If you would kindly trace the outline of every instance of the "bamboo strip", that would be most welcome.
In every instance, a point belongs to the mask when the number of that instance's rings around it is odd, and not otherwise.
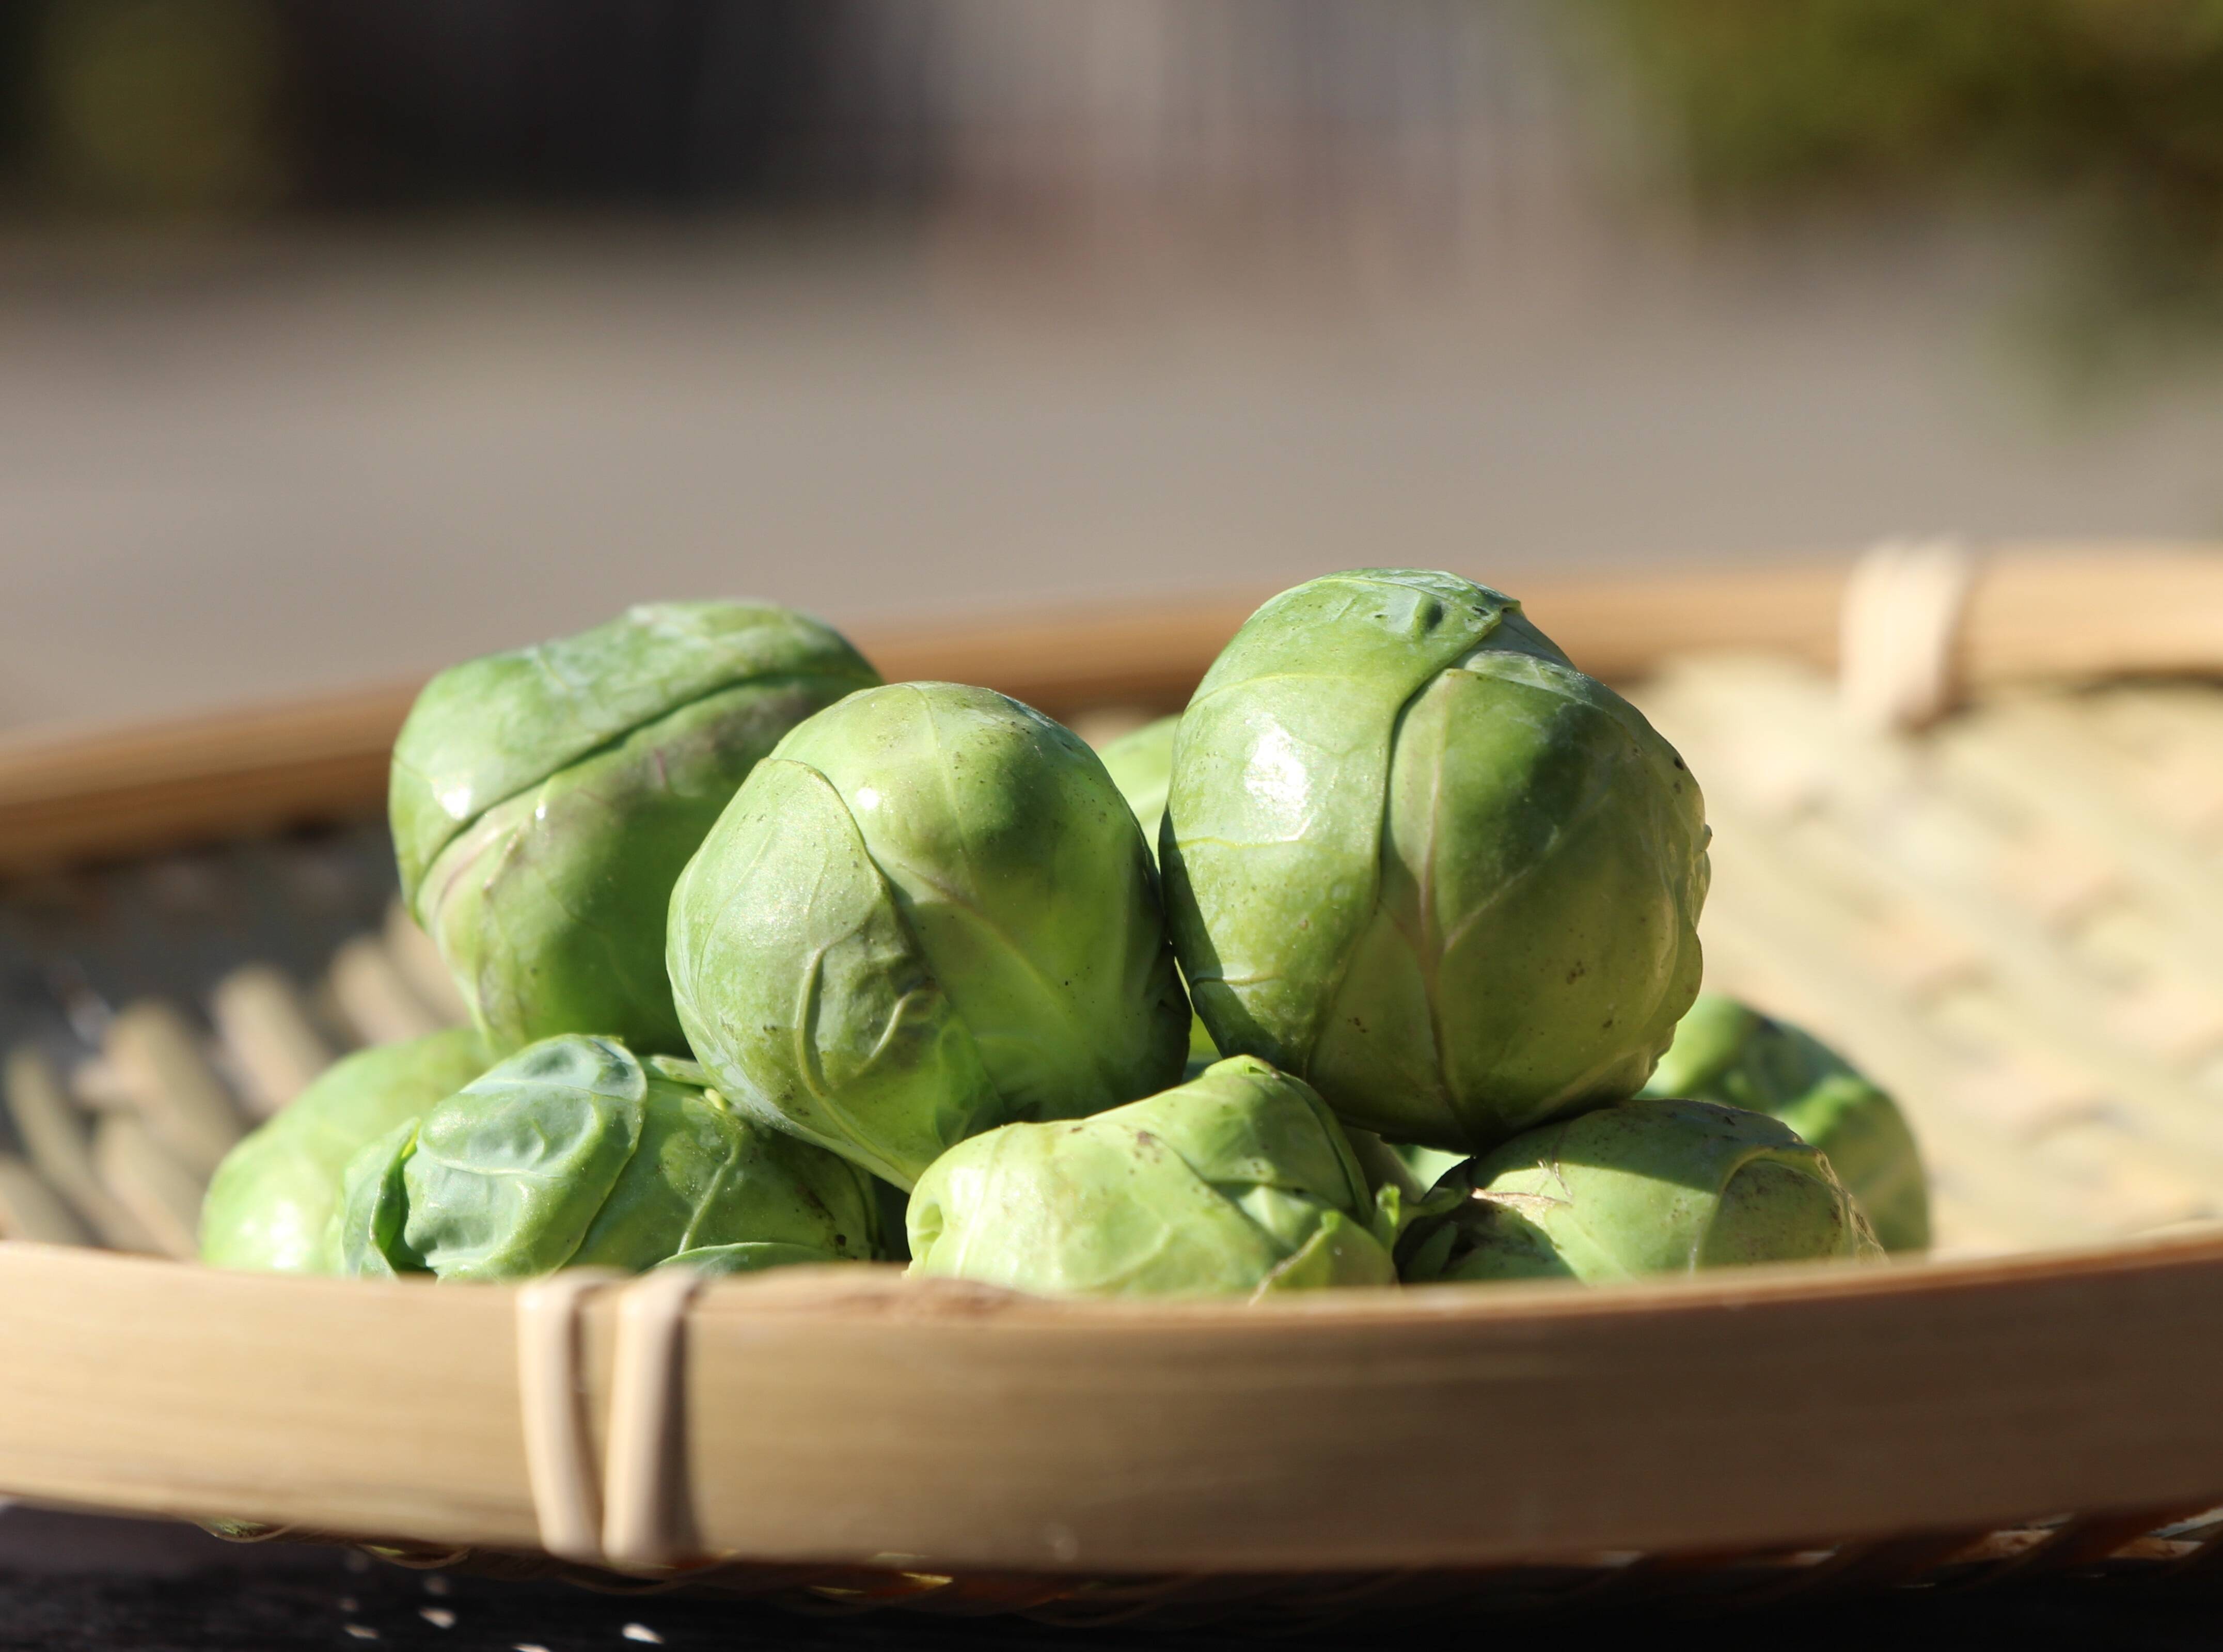
[[[1934,1249],[1944,1255],[1992,1254],[2050,1248],[2111,1237],[2116,1231],[2106,1210],[2050,1170],[2031,1176],[2020,1144],[1980,1113],[1951,1104],[1970,1081],[1975,1068],[1965,1054],[1943,1044],[1902,999],[1855,966],[1833,941],[1834,916],[1769,899],[1777,880],[1762,871],[1746,898],[1710,902],[1706,927],[1708,979],[1715,987],[1824,1034],[1841,1048],[1855,1050],[1877,1081],[1902,1099],[1931,1178]]]
[[[71,1070],[69,1091],[89,1113],[96,1115],[115,1113],[136,1113],[140,1105],[130,1075],[104,1056],[93,1056],[76,1063]]]
[[[102,1119],[93,1136],[93,1157],[104,1187],[140,1223],[162,1253],[177,1259],[190,1259],[197,1254],[199,1213],[205,1184],[139,1118],[112,1113]]]
[[[2008,545],[1993,549],[1970,603],[1961,646],[1965,680],[1976,688],[2009,682],[2067,681],[2171,673],[2214,672],[2223,661],[2223,556],[2212,545],[2146,543],[2073,545]]]
[[[242,1079],[245,1098],[260,1118],[274,1117],[336,1058],[336,1053],[311,1020],[297,990],[283,974],[268,966],[249,966],[232,972],[216,985],[211,995],[211,1017]]]
[[[0,1364],[0,1486],[9,1493],[105,1509],[182,1516],[224,1516],[329,1531],[531,1549],[537,1540],[525,1478],[509,1292],[244,1274],[26,1245],[0,1245],[0,1302],[6,1302],[8,1355]]]
[[[2214,755],[2223,746],[2223,718],[2202,702],[2217,697],[2211,692],[2187,685],[2154,684],[2135,694],[2104,693],[2090,695],[2086,702],[2101,732],[2133,767],[2133,786],[2142,804],[2159,820],[2184,835],[2194,851],[2213,861],[2223,839],[2223,770]]]
[[[77,1246],[91,1244],[91,1235],[64,1201],[28,1162],[12,1155],[0,1154],[0,1239]]]
[[[602,1558],[601,1479],[584,1405],[587,1387],[581,1369],[580,1310],[585,1297],[626,1277],[613,1269],[574,1268],[522,1284],[515,1296],[520,1405],[529,1480],[540,1543],[551,1554],[585,1564]]]
[[[2136,780],[2119,749],[2097,737],[2091,716],[2080,707],[2032,699],[1990,707],[1960,728],[1942,730],[1930,750],[1947,772],[1995,789],[2031,813],[2066,822],[2088,841],[2105,845],[2113,865],[2190,928],[2223,935],[2223,866],[2194,850],[2134,803]],[[2183,963],[2223,976],[2212,946],[2188,951]],[[2223,742],[2219,742],[2214,761],[2223,772]]]
[[[1741,936],[1747,950],[1764,955],[1767,964],[1748,977],[1716,976],[1716,985],[1768,1009],[1782,1005],[1784,982],[1796,983],[1798,1000],[1828,1008],[1804,1018],[1820,1035],[1855,1055],[1880,1083],[1903,1100],[1937,1190],[1980,1214],[1976,1232],[1938,1226],[1939,1248],[1955,1251],[2050,1248],[2113,1236],[2118,1230],[2109,1207],[2053,1174],[2031,1175],[2026,1151],[1980,1113],[1953,1102],[1980,1070],[1965,1055],[1941,1044],[1904,999],[1854,962],[1840,915],[1809,897],[1785,867],[1748,866],[1738,880],[1710,900],[1707,932]]]
[[[398,899],[388,906],[381,931],[385,949],[405,982],[430,1012],[444,1025],[460,1025],[469,1019],[469,1012],[435,944]]]
[[[2223,1241],[2207,1237],[2091,1254],[1915,1268],[1731,1270],[1685,1281],[1582,1292],[1524,1287],[1332,1293],[1263,1307],[1045,1302],[975,1289],[934,1289],[870,1267],[787,1271],[708,1288],[686,1328],[683,1445],[703,1550],[781,1564],[863,1562],[916,1571],[1205,1574],[1552,1562],[1593,1566],[1599,1551],[1795,1548],[1807,1532],[1858,1544],[1911,1530],[1999,1530],[2028,1509],[2164,1509],[2213,1501],[2223,1428],[2198,1373],[2223,1357]],[[516,1549],[537,1542],[519,1411],[513,1290],[249,1277],[22,1245],[0,1247],[13,1357],[0,1365],[0,1486],[48,1498]],[[1482,1416],[1522,1419],[1492,1444],[1518,1497],[1419,1501],[1379,1464],[1416,1460]],[[606,1409],[614,1311],[604,1302],[585,1315],[590,1405]]]
[[[1986,848],[1949,794],[1930,785],[1905,784],[1889,772],[1904,761],[1842,735],[1813,690],[1802,694],[1793,676],[1771,672],[1766,692],[1752,692],[1752,666],[1737,663],[1715,676],[1695,665],[1677,675],[1684,701],[1700,700],[1719,722],[1698,731],[1687,754],[1703,784],[1715,766],[1731,775],[1775,759],[1812,766],[1827,806],[1804,810],[1776,829],[1796,835],[1798,856],[1809,872],[1855,887],[1949,925],[1970,947],[2020,1016],[2027,1044],[2086,1072],[2109,1094],[2137,1096],[2142,1126],[2149,1132],[2211,1160],[2223,1176],[2223,1114],[2164,1062],[2113,1041],[2092,1025],[2094,1005],[2106,1003],[2116,985],[2098,974],[2026,908],[1997,897],[1985,883]]]
[[[2065,1176],[2078,1177],[2106,1201],[2117,1233],[2151,1231],[2218,1214],[2218,1181],[2208,1167],[2188,1164],[2165,1154],[2156,1154],[2102,1115],[2044,1133],[2034,1144],[2036,1154],[2056,1164]]]
[[[1979,571],[1976,556],[1958,539],[1888,540],[1871,549],[1855,566],[1842,600],[1838,686],[1841,708],[1855,725],[1872,730],[1927,728],[1952,708],[1955,692],[1956,642]]]
[[[1900,899],[1927,904],[1930,911],[1955,920],[1984,945],[1987,961],[2024,1043],[2081,1070],[2111,1097],[2134,1098],[2140,1132],[2194,1158],[2223,1178],[2223,1113],[2179,1075],[2148,1052],[2118,1044],[2094,1019],[2097,983],[2078,980],[2045,954],[2041,930],[1991,907],[1980,895],[1869,851],[1870,844],[1848,829],[1810,824],[1804,852],[1872,875]]]
[[[345,943],[335,955],[327,974],[332,993],[343,1015],[362,1042],[368,1044],[397,1042],[438,1031],[444,1023],[410,987],[387,947],[376,936],[364,936]]]
[[[4,1079],[6,1098],[18,1141],[45,1180],[69,1201],[108,1247],[126,1252],[154,1252],[159,1247],[142,1225],[108,1192],[95,1166],[85,1122],[48,1059],[34,1046],[23,1045],[9,1053]]]
[[[1911,1527],[1873,1517],[1880,1502],[1906,1498],[1937,1524],[1955,1523],[2014,1472],[1991,1453],[2012,1431],[2024,1458],[2109,1461],[2125,1443],[2098,1441],[2089,1395],[2100,1384],[2117,1398],[2128,1347],[2110,1335],[2079,1353],[1989,1343],[1982,1379],[1950,1344],[1998,1322],[1978,1296],[1954,1289],[1957,1268],[1859,1271],[1897,1311],[1766,1315],[1753,1332],[1752,1277],[1712,1282],[1740,1310],[1667,1325],[1693,1298],[1683,1285],[1648,1288],[1647,1335],[1622,1340],[1584,1315],[1603,1306],[1597,1293],[1414,1291],[1398,1303],[1414,1328],[1397,1331],[1359,1302],[1305,1303],[1304,1354],[1273,1325],[1227,1315],[1049,1317],[995,1301],[916,1306],[873,1281],[766,1280],[765,1297],[714,1289],[690,1325],[698,1508],[708,1536],[728,1550],[773,1560],[825,1552],[841,1521],[869,1510],[873,1540],[941,1563],[1081,1567],[1430,1564],[1457,1552],[1470,1562],[1589,1549],[1757,1546],[1818,1530],[1856,1538]],[[1477,1414],[1521,1417],[1504,1471],[1526,1493],[1414,1525],[1389,1488],[1351,1497],[1367,1460],[1412,1460]],[[934,1429],[863,1398],[875,1362],[894,1354],[906,1374],[904,1399],[935,1411]],[[1701,1423],[1685,1404],[1707,1384],[1782,1397],[1784,1408],[1737,1406]],[[2053,1382],[2077,1397],[2056,1421],[2035,1421],[2032,1387]],[[2031,1428],[2075,1431],[2076,1453],[2028,1453]],[[2144,1319],[2119,1288],[2095,1290],[2088,1312]],[[1849,1309],[1844,1281],[1804,1273],[1806,1288]],[[1333,1559],[1313,1519],[1332,1483]],[[1785,1441],[1828,1441],[1785,1472]],[[2025,1479],[2018,1507],[2061,1506]],[[837,1448],[822,1426],[829,1416],[848,1420]],[[1347,1426],[1345,1407],[1382,1424],[1378,1431]],[[2163,1378],[2183,1407],[2198,1384]],[[1086,1327],[1117,1322],[1122,1332],[1098,1342]],[[1004,1381],[983,1390],[984,1359]],[[791,1323],[768,1297],[787,1292]]]
[[[1682,664],[1645,690],[1644,703],[1693,763],[1718,831],[1716,890],[1708,911],[1709,980],[1814,1025],[1901,1091],[1936,1170],[1939,1233],[1946,1249],[1987,1245],[2015,1233],[1952,1189],[1976,1144],[1936,1140],[1945,1119],[1989,1120],[1994,1163],[2033,1192],[2048,1188],[2085,1214],[2054,1228],[2052,1243],[2081,1231],[2121,1232],[2212,1215],[2223,1207],[2217,1127],[2223,1117],[2223,985],[2207,905],[2173,893],[2212,880],[2220,856],[2182,835],[2204,810],[2171,816],[2155,805],[2157,790],[2186,774],[2223,768],[2223,696],[2170,686],[2004,696],[1919,741],[1876,740],[1846,727],[1823,681],[1783,660],[1715,659]],[[2081,794],[2061,784],[2029,731],[2060,723],[2091,748],[2065,765],[2089,782]],[[1861,995],[1871,985],[1905,997],[1899,1014]],[[1817,955],[1850,964],[1834,982],[1817,982]],[[1932,1037],[1959,1054],[1943,1063],[1918,1053]]]
[[[231,1095],[203,1053],[199,1039],[174,1007],[150,999],[124,1008],[111,1021],[104,1045],[106,1058],[148,1124],[186,1165],[205,1180],[243,1133],[243,1121]]]

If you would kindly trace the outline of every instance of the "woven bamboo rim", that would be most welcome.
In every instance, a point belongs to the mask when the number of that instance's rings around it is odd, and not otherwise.
[[[1603,1291],[1426,1289],[1260,1308],[1052,1302],[973,1289],[926,1289],[874,1267],[711,1285],[685,1320],[677,1409],[617,1413],[625,1290],[589,1299],[578,1323],[583,1413],[597,1461],[622,1462],[644,1428],[685,1442],[652,1527],[692,1535],[687,1551],[608,1542],[577,1557],[650,1573],[667,1561],[1105,1575],[1404,1571],[1577,1562],[1604,1554],[1784,1549],[1981,1532],[2070,1509],[2128,1537],[2215,1502],[2223,1478],[2223,1428],[2207,1374],[2223,1356],[2223,1239],[2188,1236],[2091,1252],[1854,1272],[1792,1269]],[[542,1548],[520,1397],[518,1291],[251,1277],[21,1244],[0,1251],[11,1348],[0,1416],[0,1483],[22,1496],[141,1512],[236,1518],[435,1548]],[[1450,1455],[1488,1496],[1418,1496]]]
[[[375,812],[383,805],[390,743],[416,691],[414,684],[148,727],[0,741],[0,872],[33,870],[93,856],[146,851],[210,835],[270,829],[302,820]],[[1956,680],[1975,691],[2023,680],[2214,672],[2223,645],[2223,558],[2205,546],[2132,544],[1999,546],[1968,601],[1955,645]],[[1013,615],[996,624],[858,632],[858,640],[889,678],[977,681],[1067,718],[1102,706],[1177,709],[1226,639],[1266,591],[1163,609]],[[1822,564],[1524,583],[1524,605],[1584,668],[1611,682],[1640,679],[1677,655],[1726,648],[1763,650],[1834,671],[1850,564]]]
[[[2223,1343],[2223,1231],[1874,1271],[1767,1269],[1609,1291],[1416,1289],[1264,1305],[1053,1303],[963,1286],[923,1288],[876,1268],[811,1270],[710,1285],[691,1304],[657,1285],[580,1280],[510,1290],[248,1277],[44,1245],[0,1245],[0,1298],[11,1355],[0,1367],[0,1489],[47,1500],[401,1540],[432,1559],[465,1548],[846,1599],[1017,1608],[1333,1593],[1570,1569],[1585,1592],[1690,1572],[1656,1555],[1736,1554],[1766,1593],[1978,1566],[1987,1574],[2133,1556],[2146,1568],[2193,1569],[2217,1553],[2223,1521],[2145,1535],[2223,1499],[2223,1428],[2203,1381]],[[2223,664],[2223,558],[2187,549],[1964,553],[1930,546],[1869,559],[1851,585],[1843,569],[1543,590],[1528,605],[1582,663],[1628,679],[1699,639],[1834,665],[1840,619],[1872,722],[1920,723],[1957,692],[2046,676],[2209,672]],[[19,867],[363,807],[400,701],[372,698],[0,755],[0,864]],[[878,647],[893,672],[986,679],[1063,713],[1178,703],[1239,611],[1162,624],[1134,619]],[[269,1092],[297,1088],[317,1052],[262,1039]],[[1415,1496],[1451,1441],[1467,1447],[1464,1497]],[[425,1003],[407,998],[408,947],[372,948],[395,1004]],[[150,1019],[133,1059],[159,1066],[175,1041]],[[235,982],[228,1013],[245,1025],[268,1006]]]

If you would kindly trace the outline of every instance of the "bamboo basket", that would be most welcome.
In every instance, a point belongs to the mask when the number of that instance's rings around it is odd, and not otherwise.
[[[710,1283],[566,1275],[516,1289],[254,1277],[182,1265],[207,1168],[346,1045],[425,1031],[458,1012],[422,936],[394,916],[380,805],[406,690],[0,752],[0,955],[18,985],[0,1004],[9,1119],[0,1169],[0,1493],[76,1506],[229,1522],[232,1532],[357,1541],[403,1562],[554,1572],[614,1587],[699,1583],[832,1611],[880,1605],[1074,1619],[1283,1617],[1464,1604],[1529,1610],[1659,1596],[1743,1603],[1899,1585],[1958,1586],[2049,1570],[2151,1579],[2212,1573],[2223,1545],[2223,696],[2197,681],[2223,670],[2223,556],[2191,547],[1898,548],[1843,566],[1566,583],[1526,593],[1528,609],[1584,665],[1627,688],[1691,760],[1716,830],[1708,980],[1812,1025],[1900,1092],[1933,1165],[1940,1245],[1933,1259],[1872,1269],[1759,1268],[1625,1288],[1444,1287],[1225,1304],[1053,1302],[851,1265]],[[1181,701],[1249,602],[860,639],[889,675],[983,681],[1101,735]]]

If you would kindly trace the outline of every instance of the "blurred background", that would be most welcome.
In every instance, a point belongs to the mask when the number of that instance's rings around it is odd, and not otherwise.
[[[1266,589],[1354,563],[1442,564],[1497,583],[1650,563],[1842,554],[1883,534],[2204,539],[2223,521],[2223,0],[10,0],[0,29],[0,728],[109,721],[388,679],[589,623],[641,596],[753,593],[858,623]]]

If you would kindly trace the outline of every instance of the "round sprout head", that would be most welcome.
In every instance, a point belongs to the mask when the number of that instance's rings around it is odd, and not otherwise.
[[[853,648],[828,627],[784,609],[727,602],[637,606],[613,623],[532,648],[473,660],[437,676],[419,697],[395,745],[389,806],[405,899],[438,944],[488,1044],[503,1051],[563,1031],[621,1036],[641,1048],[681,1053],[685,1047],[662,969],[664,917],[672,882],[750,769],[798,721],[878,678]]]
[[[1180,720],[1176,716],[1156,720],[1106,744],[1100,753],[1105,767],[1135,815],[1154,857],[1169,791],[1174,744]]]
[[[614,1040],[566,1035],[534,1044],[362,1151],[348,1164],[330,1242],[341,1271],[370,1277],[428,1271],[449,1280],[508,1280],[584,1264],[637,1271],[671,1262],[728,1273],[797,1263],[867,1260],[877,1252],[878,1206],[868,1177],[834,1156],[738,1116],[691,1062],[639,1057]]]
[[[1445,1174],[1398,1243],[1400,1273],[1407,1283],[1559,1278],[1601,1283],[1706,1268],[1784,1261],[1873,1259],[1883,1255],[1863,1214],[1822,1155],[1776,1120],[1750,1112],[1704,1102],[1637,1099],[1529,1132]]]
[[[1188,1015],[1164,931],[1155,872],[1134,819],[1096,754],[1062,726],[992,691],[945,684],[903,684],[855,695],[798,726],[750,777],[680,879],[671,902],[668,972],[691,1047],[735,1104],[909,1189],[929,1163],[965,1138],[1012,1120],[1081,1116],[1153,1093],[1181,1074]]]
[[[1656,1097],[1728,1100],[1710,1093],[1739,1062],[1763,1021],[1757,1012],[1735,998],[1718,993],[1700,993],[1677,1025],[1672,1040],[1642,1091]]]
[[[1169,789],[1173,745],[1180,718],[1168,716],[1156,720],[1105,745],[1101,754],[1105,767],[1137,817],[1155,862]],[[1192,1075],[1217,1061],[1220,1054],[1201,1018],[1191,1013],[1188,1069]]]
[[[1199,1012],[1219,1048],[1256,1054],[1312,1081],[1345,1121],[1396,1141],[1472,1153],[1552,1116],[1630,1095],[1643,1082],[1697,991],[1702,966],[1696,925],[1709,878],[1703,798],[1680,759],[1632,706],[1572,665],[1507,596],[1446,574],[1389,570],[1332,575],[1282,594],[1254,615],[1212,667],[1180,722],[1161,849],[1169,922]]]
[[[914,1190],[908,1219],[914,1271],[1046,1293],[1127,1296],[1253,1295],[1335,1285],[1394,1283],[1395,1272],[1364,1174],[1332,1115],[1308,1087],[1249,1056],[1221,1061],[1187,1085],[1078,1121],[1010,1125],[967,1141],[936,1161]]]
[[[325,1070],[286,1108],[236,1146],[215,1172],[202,1209],[200,1260],[217,1267],[295,1272],[322,1272],[329,1265],[324,1243],[344,1167],[358,1151],[460,1089],[488,1067],[490,1058],[475,1031],[462,1027],[355,1052]]]
[[[1892,1252],[1921,1251],[1930,1245],[1930,1226],[1926,1176],[1914,1133],[1896,1101],[1836,1052],[1794,1025],[1761,1015],[1732,997],[1703,993],[1678,1027],[1644,1094],[1711,1100],[1770,1114],[1823,1153],[1869,1216],[1880,1241]]]

